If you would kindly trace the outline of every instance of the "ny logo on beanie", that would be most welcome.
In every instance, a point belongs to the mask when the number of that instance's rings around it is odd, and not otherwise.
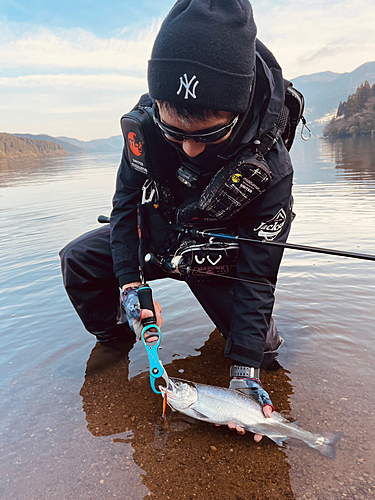
[[[185,94],[184,99],[188,99],[189,96],[193,97],[192,98],[196,99],[195,89],[199,83],[198,79],[194,82],[195,78],[196,80],[196,75],[193,76],[189,82],[188,77],[186,73],[184,75],[180,77],[180,86],[177,92],[177,95],[179,95],[184,87],[185,89]],[[193,83],[193,87],[190,91],[190,87]],[[185,81],[183,79],[184,77]]]

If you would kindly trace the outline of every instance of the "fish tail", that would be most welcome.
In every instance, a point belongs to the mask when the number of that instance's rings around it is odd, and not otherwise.
[[[331,458],[335,458],[335,444],[345,435],[341,432],[327,432],[318,434],[323,438],[324,438],[324,442],[320,443],[308,443],[311,447],[316,449],[325,456]]]

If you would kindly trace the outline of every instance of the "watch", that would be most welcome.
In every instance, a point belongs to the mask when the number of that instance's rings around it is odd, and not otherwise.
[[[232,365],[230,369],[230,377],[234,377],[255,378],[259,380],[260,376],[260,369],[258,368],[243,366]]]

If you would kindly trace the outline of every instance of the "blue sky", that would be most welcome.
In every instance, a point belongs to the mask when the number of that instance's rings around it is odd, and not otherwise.
[[[73,0],[58,1],[34,0],[0,0],[0,20],[17,23],[22,23],[53,28],[81,28],[92,32],[98,36],[108,37],[117,36],[127,26],[136,26],[149,25],[155,18],[166,16],[173,2],[165,0],[153,0],[115,1],[111,0],[105,1]]]
[[[46,133],[55,136],[69,136],[84,140],[107,137],[120,134],[119,121],[122,114],[128,111],[147,88],[146,76],[147,62],[160,23],[174,3],[166,0],[108,0],[104,2],[81,0],[60,2],[40,0],[0,0],[0,132]],[[290,79],[297,76],[329,70],[341,73],[351,71],[363,63],[375,60],[375,2],[364,0],[285,0],[281,1],[255,0],[253,6],[259,38],[273,51],[283,68],[285,77]]]

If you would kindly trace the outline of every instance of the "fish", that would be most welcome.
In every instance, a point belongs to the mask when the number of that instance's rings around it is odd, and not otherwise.
[[[244,394],[238,390],[207,385],[170,377],[166,387],[159,386],[160,391],[171,409],[193,418],[210,423],[224,425],[231,423],[242,427],[246,430],[269,438],[274,441],[277,445],[282,446],[285,440],[293,438],[302,441],[325,456],[335,459],[335,445],[343,436],[343,432],[331,432],[313,433],[303,429],[295,422],[291,423],[275,410],[270,418],[264,416],[261,405],[250,396]]]

